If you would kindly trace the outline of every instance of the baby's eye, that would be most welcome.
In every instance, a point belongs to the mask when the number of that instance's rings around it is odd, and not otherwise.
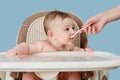
[[[73,30],[75,30],[75,27],[72,27]]]
[[[69,31],[69,28],[66,28],[65,31]]]
[[[71,29],[75,31],[77,29],[75,27],[71,27],[73,28]]]

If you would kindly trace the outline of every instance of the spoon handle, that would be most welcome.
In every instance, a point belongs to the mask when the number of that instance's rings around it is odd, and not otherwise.
[[[75,34],[70,37],[72,38],[78,33],[85,28],[89,27],[91,24],[90,22],[86,27],[82,27],[82,28],[75,32]]]

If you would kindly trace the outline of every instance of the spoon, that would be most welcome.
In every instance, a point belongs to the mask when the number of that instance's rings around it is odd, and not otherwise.
[[[76,33],[69,38],[71,38],[75,37],[77,33],[78,33],[85,28],[90,26],[92,24],[90,23],[85,27],[84,27],[79,30],[75,32]]]

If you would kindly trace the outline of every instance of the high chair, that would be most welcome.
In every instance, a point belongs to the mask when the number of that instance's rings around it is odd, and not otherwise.
[[[46,35],[44,31],[44,30],[43,26],[44,28],[43,22],[46,15],[50,12],[52,11],[44,11],[42,12],[41,12],[34,14],[26,19],[23,23],[18,34],[17,43],[18,44],[22,42],[28,42],[26,43],[34,42],[39,40],[43,40],[46,39]],[[102,71],[82,71],[81,77],[82,76],[84,79],[81,80],[108,80],[108,75],[107,71],[100,70]],[[82,48],[86,48],[87,46],[87,42],[88,42],[86,33],[80,33],[82,34],[78,34],[76,39],[75,40],[74,44],[77,46],[81,47]],[[10,80],[11,77],[11,79],[12,80],[22,80],[22,75],[24,71],[22,72],[11,72],[11,73],[9,72],[6,72],[7,78],[9,75],[9,74],[10,73],[10,76],[10,78],[7,80]],[[76,15],[72,13],[68,12],[65,13],[67,13],[71,16],[77,25],[78,29],[80,29],[83,24],[80,18],[81,17],[79,17]],[[5,72],[1,72],[0,76],[1,76],[1,79],[0,80],[5,80],[5,78],[1,75],[5,74]]]

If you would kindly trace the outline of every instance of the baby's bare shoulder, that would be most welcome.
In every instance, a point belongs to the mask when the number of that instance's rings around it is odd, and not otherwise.
[[[37,43],[38,45],[38,47],[42,47],[42,51],[57,51],[56,48],[52,46],[48,40],[42,40]]]
[[[39,40],[41,41],[37,41],[36,44],[40,46],[41,45],[42,46],[46,46],[50,45],[47,40]]]

